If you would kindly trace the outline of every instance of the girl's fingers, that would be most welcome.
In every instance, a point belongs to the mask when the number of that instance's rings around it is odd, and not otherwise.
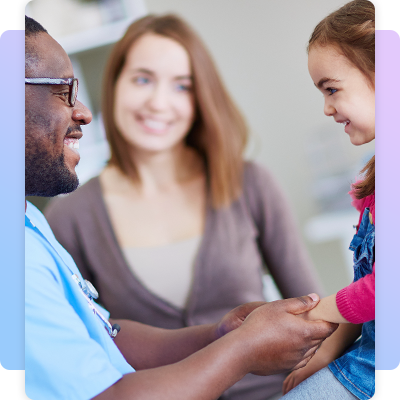
[[[293,383],[293,377],[294,373],[293,372],[284,380],[283,384],[283,388],[282,391],[284,395],[292,389]]]

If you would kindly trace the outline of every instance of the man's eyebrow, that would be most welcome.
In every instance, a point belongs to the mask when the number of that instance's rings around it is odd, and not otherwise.
[[[317,84],[315,86],[319,89],[321,89],[324,84],[329,83],[336,83],[340,82],[340,80],[324,77],[325,78],[321,78]]]

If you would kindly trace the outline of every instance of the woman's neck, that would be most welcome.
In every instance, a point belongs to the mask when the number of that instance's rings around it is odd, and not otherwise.
[[[197,152],[193,149],[182,144],[168,151],[155,153],[146,152],[135,150],[132,151],[132,157],[135,161],[135,165],[140,179],[140,185],[134,185],[136,190],[140,190],[141,192],[150,194],[156,192],[167,191],[173,186],[185,184],[196,178],[204,175],[205,171],[203,161]],[[129,181],[129,185],[133,185],[133,181],[123,175],[116,167],[106,167],[113,176],[116,172],[123,179]]]

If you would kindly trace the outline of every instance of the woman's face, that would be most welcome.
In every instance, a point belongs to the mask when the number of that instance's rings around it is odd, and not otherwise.
[[[188,53],[180,44],[173,40],[159,35],[149,33],[142,36],[134,43],[128,52],[125,64],[116,83],[115,92],[114,116],[117,127],[125,139],[136,150],[151,152],[158,152],[168,150],[181,143],[193,124],[195,111],[191,67]]]

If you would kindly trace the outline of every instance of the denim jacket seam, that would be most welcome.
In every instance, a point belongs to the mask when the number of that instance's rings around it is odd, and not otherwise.
[[[358,387],[351,381],[350,381],[342,371],[338,364],[337,365],[336,361],[337,360],[333,361],[333,362],[336,367],[338,371],[345,380],[350,384],[357,390],[363,394],[368,397],[370,397],[370,395],[366,393]]]

